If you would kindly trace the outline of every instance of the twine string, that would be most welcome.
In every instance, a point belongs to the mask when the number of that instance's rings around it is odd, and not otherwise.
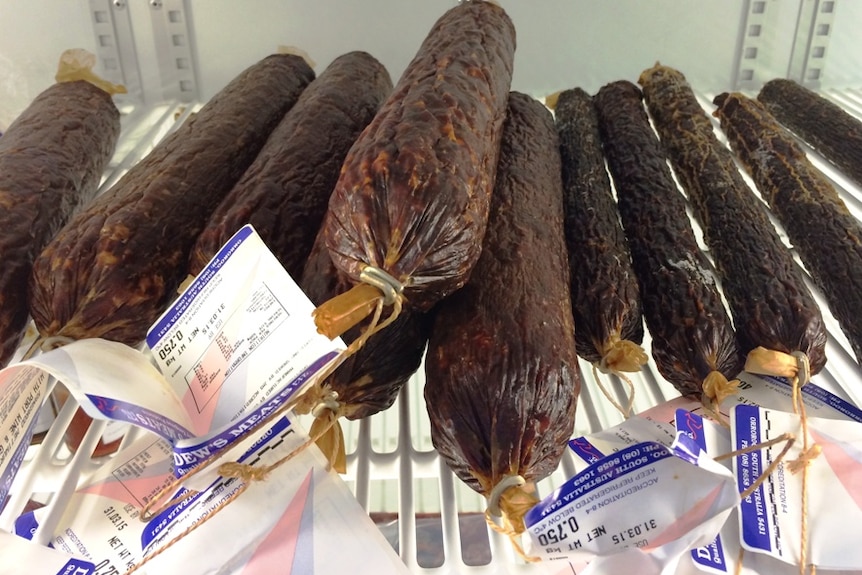
[[[702,382],[702,403],[707,412],[711,414],[713,418],[723,426],[729,429],[730,425],[728,419],[721,414],[720,407],[724,400],[736,393],[739,383],[739,379],[728,380],[724,374],[717,370],[712,370]]]
[[[540,558],[527,555],[520,542],[520,535],[523,530],[518,530],[507,512],[502,509],[502,504],[507,498],[507,492],[511,494],[510,488],[519,488],[526,484],[525,478],[520,475],[506,475],[495,485],[488,497],[488,504],[484,514],[486,522],[492,530],[507,537],[517,555],[526,562],[531,563],[540,561]],[[498,524],[494,517],[501,517],[502,525]],[[527,504],[529,508],[534,502],[531,498]],[[518,490],[522,496],[527,496],[522,491]],[[517,502],[512,505],[518,507]]]
[[[790,462],[788,469],[793,473],[802,472],[800,543],[800,559],[799,564],[800,574],[804,575],[807,567],[808,523],[808,475],[810,463],[820,454],[821,448],[818,444],[810,445],[807,416],[801,391],[801,387],[810,381],[810,364],[807,355],[798,351],[791,354],[797,361],[797,372],[792,381],[792,396],[794,413],[799,415],[803,440],[801,453],[794,461]],[[812,564],[812,569],[817,569]]]
[[[592,363],[593,376],[599,389],[605,397],[623,416],[626,420],[630,417],[634,401],[635,389],[633,382],[628,377],[621,373],[607,368],[602,365],[604,358],[601,363]],[[627,384],[628,390],[626,406],[624,407],[616,400],[604,384],[603,379],[598,374],[599,371],[606,375],[611,374],[615,375]]]

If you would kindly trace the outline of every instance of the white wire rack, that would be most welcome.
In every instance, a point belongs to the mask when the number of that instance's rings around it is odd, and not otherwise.
[[[485,500],[458,480],[434,451],[422,393],[424,370],[420,368],[390,410],[358,422],[343,421],[349,463],[344,478],[359,501],[380,527],[411,571],[431,575],[465,574],[472,575],[557,573],[561,567],[556,564],[527,564],[517,558],[508,540],[486,527],[484,519]],[[62,407],[40,445],[32,446],[12,488],[12,494],[0,517],[0,529],[11,530],[16,517],[30,504],[45,505],[47,514],[34,535],[34,540],[43,544],[49,541],[78,482],[106,461],[89,457],[104,431],[105,422],[93,422],[75,454],[65,447],[64,436],[77,406],[71,401]],[[167,104],[145,109],[123,109],[123,128],[118,148],[102,181],[102,190],[107,189],[197,108],[193,105]],[[855,360],[848,343],[820,293],[808,278],[828,327],[827,366],[815,379],[823,386],[843,389],[857,405],[862,405],[862,371]],[[615,425],[624,419],[601,393],[588,364],[582,362],[582,386],[574,433],[575,437]],[[636,390],[633,411],[640,412],[678,396],[678,392],[660,376],[652,359],[642,371],[632,377]],[[828,176],[852,212],[862,220],[862,191],[810,149],[811,161]],[[558,469],[548,478],[538,484],[539,494],[544,496],[574,474],[574,459],[567,451]],[[862,89],[823,92],[857,117],[862,118]],[[627,396],[622,381],[610,376],[605,384],[622,402]],[[121,449],[146,432],[132,427],[121,442]],[[703,94],[700,101],[710,111],[712,95]],[[644,348],[650,350],[650,338],[646,333]],[[697,234],[701,233],[697,224],[693,222]]]

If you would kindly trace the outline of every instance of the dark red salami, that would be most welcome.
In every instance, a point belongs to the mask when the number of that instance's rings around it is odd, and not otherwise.
[[[862,362],[862,225],[850,212],[830,182],[811,164],[790,133],[780,126],[762,104],[737,93],[720,94],[715,101],[718,106],[715,115],[719,118],[731,144],[752,177],[761,194],[781,222],[804,264],[819,286],[849,341],[858,360]]]
[[[35,258],[71,216],[75,209],[91,200],[95,195],[103,172],[114,150],[120,131],[120,115],[108,93],[88,82],[79,80],[54,84],[39,95],[9,127],[0,140],[0,234],[0,251],[4,260],[0,272],[0,366],[8,362],[20,342],[28,319],[27,286]]]
[[[435,24],[383,107],[350,150],[330,202],[326,228],[326,243],[335,265],[357,283],[368,265],[386,272],[404,288],[403,297],[414,309],[425,310],[464,284],[481,251],[512,70],[515,46],[515,30],[504,9],[488,1],[464,2],[446,12]],[[317,309],[316,321],[322,332],[334,337],[353,324],[343,319],[348,313],[344,302],[353,298],[369,312],[368,302],[379,299],[381,292],[367,286]]]
[[[529,485],[549,475],[557,466],[573,429],[580,379],[575,347],[563,222],[562,186],[558,138],[551,113],[540,103],[522,94],[511,94],[488,225],[481,255],[468,283],[437,306],[425,363],[426,379],[425,395],[434,446],[457,477],[486,497],[509,476],[525,480],[525,486],[506,489],[500,496],[499,507],[516,532],[523,530],[523,507],[516,502],[529,498]]]
[[[273,55],[248,68],[211,99],[196,115],[159,144],[112,187],[71,220],[47,246],[35,261],[31,281],[30,311],[42,336],[62,336],[73,339],[100,337],[134,345],[143,340],[147,330],[176,294],[176,289],[187,274],[188,253],[213,210],[247,169],[271,132],[313,77],[313,72],[301,57],[290,55]]]

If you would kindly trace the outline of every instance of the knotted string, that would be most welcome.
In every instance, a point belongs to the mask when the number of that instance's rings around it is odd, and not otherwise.
[[[488,505],[484,514],[487,523],[492,530],[506,536],[510,541],[517,555],[526,562],[538,562],[541,558],[528,556],[519,541],[521,534],[524,530],[523,518],[526,513],[539,502],[538,498],[521,488],[526,485],[526,481],[521,475],[506,475],[494,487],[488,497]],[[503,525],[498,525],[494,518],[501,517]]]
[[[788,464],[788,470],[794,473],[802,472],[800,546],[799,574],[804,575],[807,568],[811,566],[812,572],[816,571],[816,565],[807,566],[808,520],[808,495],[807,491],[808,471],[811,462],[819,456],[821,449],[819,445],[810,443],[807,418],[801,388],[809,382],[811,375],[809,358],[804,352],[796,351],[788,354],[759,347],[750,352],[744,370],[754,373],[790,378],[791,382],[793,411],[800,419],[802,435],[802,447],[799,456]]]
[[[729,380],[718,370],[714,370],[708,374],[703,381],[702,388],[703,393],[702,402],[707,411],[710,412],[714,419],[727,428],[729,428],[729,423],[721,413],[720,407],[724,400],[736,393],[739,383],[739,379]]]
[[[640,346],[628,340],[623,340],[616,334],[609,337],[607,341],[601,346],[602,357],[600,361],[592,364],[593,376],[601,392],[618,411],[627,419],[631,416],[635,395],[635,387],[632,381],[622,372],[637,372],[648,361],[648,357]],[[624,407],[616,400],[606,387],[602,379],[598,376],[598,372],[608,375],[614,375],[626,383],[628,389],[626,406]]]

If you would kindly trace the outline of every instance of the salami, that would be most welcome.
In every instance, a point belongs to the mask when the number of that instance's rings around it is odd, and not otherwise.
[[[311,82],[274,130],[250,167],[217,208],[197,240],[190,259],[190,273],[197,275],[228,239],[245,224],[251,223],[272,252],[293,278],[299,279],[326,211],[329,198],[348,150],[362,130],[371,120],[392,89],[391,79],[382,64],[365,52],[350,52],[335,59],[318,78]]]
[[[718,107],[715,113],[731,144],[760,191],[783,226],[804,264],[819,286],[849,341],[858,360],[862,362],[862,226],[849,211],[827,179],[812,165],[789,132],[782,128],[760,103],[737,93],[719,95],[714,101]]]
[[[605,166],[596,113],[591,96],[581,89],[563,91],[556,100],[555,117],[560,140],[564,197],[565,233],[568,250],[574,318],[577,329],[575,337],[578,352],[584,359],[615,370],[636,371],[647,359],[639,345],[643,337],[643,323],[637,278],[632,267],[631,257]]]
[[[499,5],[482,1],[463,2],[445,13],[433,27],[382,108],[350,150],[329,204],[325,239],[334,264],[357,283],[369,267],[383,271],[403,289],[403,299],[417,310],[426,310],[465,283],[481,251],[512,70],[516,35],[511,21]],[[361,284],[341,298],[317,309],[317,327],[332,338],[373,309],[382,294],[377,288]],[[361,314],[353,315],[354,308],[362,308]]]
[[[515,532],[523,531],[524,500],[530,501],[530,485],[554,471],[572,432],[580,379],[574,340],[574,330],[563,224],[562,189],[558,138],[552,116],[542,104],[520,93],[511,94],[488,225],[482,252],[468,283],[437,306],[425,362],[426,378],[425,396],[431,424],[432,442],[443,459],[462,481],[488,498],[499,484],[505,487],[513,476],[527,483],[491,496],[489,507],[498,507]]]
[[[742,369],[742,361],[732,325],[705,257],[699,248],[686,214],[686,204],[673,179],[660,143],[650,125],[638,87],[629,82],[621,81],[606,85],[595,96],[605,154],[617,190],[620,214],[629,243],[643,301],[645,319],[652,338],[652,353],[659,371],[681,394],[721,402],[723,389]]]
[[[784,125],[821,154],[830,162],[858,184],[862,186],[862,122],[834,103],[791,80],[783,79],[774,79],[764,84],[757,97],[780,123]]]
[[[0,270],[0,366],[9,361],[20,342],[28,319],[27,286],[33,263],[40,252],[71,216],[75,209],[91,200],[95,195],[103,172],[114,151],[120,131],[120,116],[110,94],[85,80],[56,83],[38,95],[11,125],[0,140],[0,251],[3,255],[3,264]]]
[[[825,349],[826,333],[821,313],[789,251],[782,243],[768,216],[767,208],[750,190],[736,167],[731,151],[720,143],[714,133],[712,124],[683,75],[673,68],[657,65],[642,74],[639,81],[643,87],[645,99],[664,147],[678,177],[689,197],[714,259],[742,351],[747,354],[760,347],[786,354],[801,352],[807,356],[812,374],[819,372],[826,363]]]
[[[186,277],[189,251],[211,213],[253,160],[269,134],[313,77],[313,72],[299,56],[274,54],[247,69],[211,99],[194,117],[160,143],[111,188],[68,222],[35,260],[31,282],[31,313],[42,337],[57,336],[73,339],[100,337],[136,346],[143,339],[148,328],[172,299],[181,280]]]

